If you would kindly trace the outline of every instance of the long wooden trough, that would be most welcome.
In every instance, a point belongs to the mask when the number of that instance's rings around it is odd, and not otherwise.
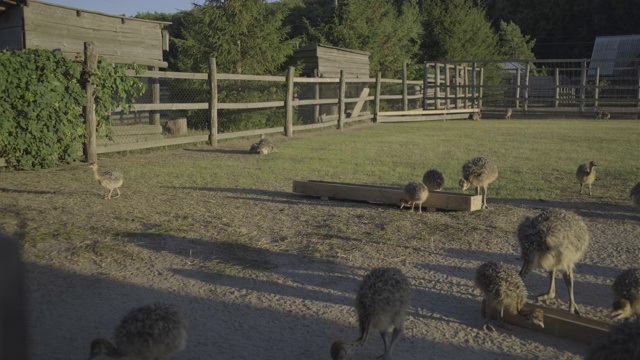
[[[334,199],[358,201],[364,201],[375,203],[398,205],[404,199],[404,192],[403,188],[384,186],[344,183],[313,180],[297,180],[293,182],[293,192],[295,193],[327,199],[331,198]],[[444,192],[431,192],[423,206],[429,210],[439,209],[444,210],[473,211],[482,209],[482,197],[479,195],[472,195],[460,193]]]
[[[565,338],[584,343],[591,343],[606,336],[614,324],[585,317],[569,313],[566,309],[560,309],[552,308],[531,303],[526,303],[523,309],[526,310],[538,308],[544,310],[544,329],[526,321],[522,318],[516,315],[505,314],[505,322],[511,324],[531,330]],[[492,318],[498,318],[499,311],[494,309],[492,313]]]

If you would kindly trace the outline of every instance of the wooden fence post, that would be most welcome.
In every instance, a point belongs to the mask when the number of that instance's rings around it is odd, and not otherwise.
[[[555,70],[555,77],[554,75],[555,81],[555,99],[554,106],[556,109],[559,105],[560,89],[559,68],[556,67]]]
[[[436,63],[435,66],[435,89],[434,93],[435,103],[435,109],[438,110],[440,109],[440,96],[441,88],[440,90],[441,82],[441,71],[440,73],[441,64]]]
[[[638,78],[637,83],[638,87],[637,102],[637,108],[640,109],[640,70],[639,68],[638,74]],[[638,118],[640,119],[640,114],[638,114]]]
[[[599,96],[599,89],[600,67],[597,67],[596,70],[595,75],[594,94],[594,107],[597,108],[599,104],[599,100],[598,102]]]
[[[217,147],[218,133],[218,104],[217,71],[216,58],[211,56],[209,64],[210,99],[209,106],[210,113],[209,140],[209,144],[212,146]]]
[[[428,65],[426,61],[424,64],[423,84],[423,88],[422,109],[427,111],[428,107],[427,97],[428,89]]]
[[[160,85],[159,78],[155,77],[150,79],[150,84],[152,99],[153,104],[160,104]],[[153,110],[149,112],[149,125],[160,125],[160,114],[158,110]],[[157,71],[160,69],[157,67],[150,67],[150,71]]]
[[[481,66],[480,71],[479,86],[478,105],[478,109],[481,110],[483,105],[483,95],[484,87],[483,85],[484,83],[483,78],[484,80],[483,74],[484,76],[484,68],[482,67]]]
[[[86,106],[84,108],[84,113],[87,135],[84,151],[86,161],[90,163],[97,161],[97,138],[96,140],[97,123],[95,109],[95,86],[92,81],[93,73],[97,72],[97,65],[98,57],[95,50],[95,46],[93,42],[84,42],[84,70],[85,88],[87,100]]]
[[[320,105],[314,105],[313,115],[314,119],[314,122],[320,122]],[[314,99],[319,101],[320,97],[320,85],[317,81],[314,85]],[[318,69],[314,69],[314,77],[318,79],[319,75]]]
[[[407,63],[403,61],[402,72],[402,105],[403,111],[408,111],[408,98],[407,73]]]
[[[580,91],[580,115],[584,114],[585,109],[586,91],[586,69],[586,59],[582,59],[584,60],[581,63],[581,70]]]
[[[445,82],[444,80],[445,86],[445,110],[449,110],[449,98],[451,86],[450,72],[450,68],[451,66],[449,64],[445,64]]]
[[[339,110],[338,123],[338,129],[342,130],[344,126],[345,115],[346,105],[345,101],[346,95],[346,87],[345,74],[344,70],[340,71],[339,95],[339,101],[338,106]]]
[[[531,66],[531,62],[527,62],[526,65],[525,70],[525,74],[524,95],[524,99],[523,110],[525,114],[527,113],[528,109],[529,87],[530,74]]]
[[[517,71],[516,82],[515,102],[515,108],[518,109],[520,108],[521,87],[521,82],[522,84],[521,77],[521,70],[517,68],[516,73]]]
[[[375,89],[374,100],[374,122],[377,122],[380,110],[380,106],[381,86],[381,72],[377,72],[376,79]]]
[[[0,233],[0,305],[0,344],[0,359],[29,359],[29,349],[26,301],[24,267],[20,254],[18,240]]]
[[[477,64],[478,63],[474,62],[472,64],[472,68],[471,73],[472,71],[471,80],[471,108],[475,108],[477,103],[477,85],[476,81],[477,71]]]
[[[288,138],[293,136],[293,109],[294,87],[294,83],[295,67],[290,66],[287,73],[286,82],[286,89],[287,87],[285,102],[285,134]]]
[[[454,107],[455,109],[459,109],[460,105],[460,93],[461,87],[460,89],[461,81],[461,66],[457,63],[454,67],[455,76],[454,95]]]

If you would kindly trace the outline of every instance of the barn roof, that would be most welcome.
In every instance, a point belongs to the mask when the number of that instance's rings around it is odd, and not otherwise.
[[[596,68],[600,68],[600,74],[606,76],[611,76],[616,75],[613,67],[626,67],[630,63],[632,59],[636,59],[640,57],[640,34],[635,35],[603,36],[596,37],[589,67],[592,71]],[[619,59],[615,61],[605,61],[605,59]]]
[[[25,5],[27,4],[27,0],[0,0],[0,12],[17,5]]]

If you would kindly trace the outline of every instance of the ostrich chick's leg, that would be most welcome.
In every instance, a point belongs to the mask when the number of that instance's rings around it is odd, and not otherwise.
[[[570,302],[569,311],[577,315],[580,315],[580,313],[574,298],[574,289],[573,272],[574,271],[570,270],[566,273],[563,273],[563,278],[568,289],[570,297]]]
[[[493,326],[489,324],[491,316],[492,308],[490,304],[490,302],[485,299],[483,302],[484,307],[485,323],[482,328],[487,331],[491,331],[495,332],[496,331],[494,327]]]
[[[556,271],[555,269],[549,272],[550,280],[550,285],[549,290],[547,294],[542,294],[538,296],[538,301],[546,301],[551,300],[555,298],[555,275]]]
[[[504,306],[502,306],[500,310],[500,322],[498,326],[499,326],[504,329],[510,331],[512,331],[512,328],[508,327],[504,321]]]

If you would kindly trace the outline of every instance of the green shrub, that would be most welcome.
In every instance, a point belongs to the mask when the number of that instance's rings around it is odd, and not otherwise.
[[[79,152],[86,137],[86,131],[82,111],[87,99],[82,83],[82,66],[80,62],[66,58],[59,52],[40,49],[29,49],[17,51],[0,51],[0,157],[4,158],[9,169],[34,169],[54,167],[62,162],[69,163],[78,160]],[[124,76],[125,67],[115,66],[101,59],[93,80],[96,85],[96,112],[99,127],[103,127],[110,122],[110,113],[118,106],[123,106],[142,93],[144,89],[143,85],[132,77]]]

